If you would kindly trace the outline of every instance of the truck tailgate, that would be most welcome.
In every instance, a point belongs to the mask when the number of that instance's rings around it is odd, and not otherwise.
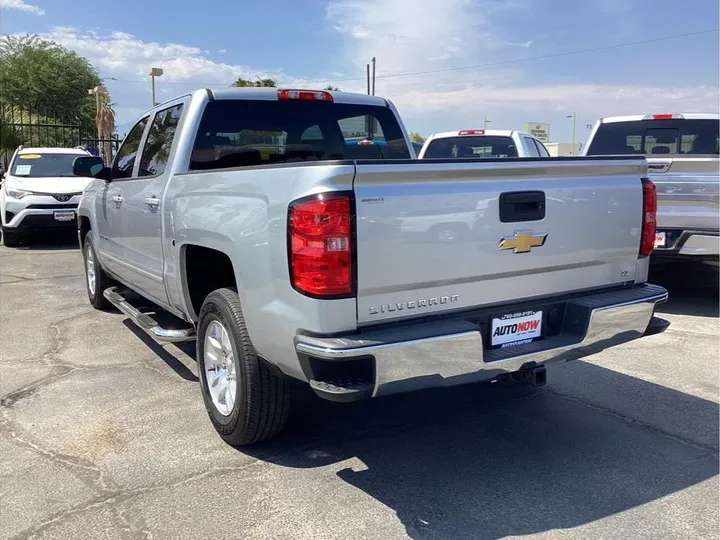
[[[645,160],[635,158],[564,158],[539,160],[445,161],[432,160],[374,163],[357,162],[354,184],[357,218],[357,289],[358,323],[364,325],[455,310],[604,287],[635,281],[642,220],[642,178],[647,170]]]
[[[709,229],[717,230],[718,224],[720,193],[720,174],[718,170],[720,162],[718,158],[705,157],[701,158],[683,157],[676,156],[671,158],[647,158],[649,176],[657,186],[658,208],[658,228]]]

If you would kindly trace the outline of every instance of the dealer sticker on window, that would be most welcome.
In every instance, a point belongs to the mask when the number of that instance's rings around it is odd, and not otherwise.
[[[524,312],[514,313],[505,315],[499,318],[493,318],[491,328],[491,346],[496,347],[496,346],[505,347],[527,343],[542,335],[542,311],[526,311]]]

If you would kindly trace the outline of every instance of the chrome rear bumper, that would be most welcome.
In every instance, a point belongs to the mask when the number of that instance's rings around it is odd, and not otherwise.
[[[542,340],[503,349],[485,349],[483,342],[483,328],[467,320],[453,319],[386,327],[348,336],[334,337],[296,336],[295,345],[304,372],[317,393],[329,399],[344,401],[429,387],[446,386],[493,379],[502,374],[517,371],[531,365],[578,359],[616,345],[642,337],[647,331],[657,303],[667,300],[668,294],[664,288],[656,285],[642,285],[631,288],[567,299],[565,317],[560,334]],[[350,366],[348,371],[343,370],[342,365]]]

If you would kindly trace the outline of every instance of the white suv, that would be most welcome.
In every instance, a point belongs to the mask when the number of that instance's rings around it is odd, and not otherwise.
[[[425,142],[418,156],[419,159],[430,159],[435,158],[446,159],[450,158],[460,159],[465,158],[478,159],[542,157],[550,157],[549,153],[541,141],[529,133],[511,130],[464,129],[466,130],[446,132],[431,135]]]
[[[73,162],[79,156],[91,156],[86,150],[78,148],[20,148],[14,153],[0,190],[0,220],[2,227],[3,244],[9,247],[15,247],[31,234],[46,230],[54,230],[63,229],[72,230],[77,228],[76,211],[82,192],[91,180],[89,170],[87,176],[73,176]]]

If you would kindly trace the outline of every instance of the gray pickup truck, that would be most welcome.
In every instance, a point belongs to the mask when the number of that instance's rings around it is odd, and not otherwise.
[[[662,113],[658,114],[602,118],[596,122],[584,151],[585,156],[614,155],[645,156],[648,162],[649,177],[656,185],[658,201],[657,229],[652,262],[662,264],[672,261],[689,260],[707,262],[717,265],[720,252],[720,237],[718,231],[720,220],[720,163],[719,154],[720,132],[720,115],[695,113],[685,114]]]
[[[292,378],[308,383],[317,395],[333,401],[349,401],[421,388],[489,380],[543,384],[547,362],[573,360],[667,327],[654,313],[655,305],[668,297],[664,288],[645,283],[655,230],[655,192],[642,157],[470,160],[415,160],[407,134],[393,104],[384,98],[338,92],[266,88],[201,90],[164,103],[144,114],[127,135],[111,168],[76,160],[77,167],[90,167],[95,179],[85,191],[78,210],[79,239],[84,253],[88,300],[98,309],[113,304],[158,341],[195,340],[202,395],[213,426],[227,443],[244,446],[279,434],[289,414]],[[456,227],[464,233],[449,237],[403,228],[403,221],[416,213],[439,228]]]

